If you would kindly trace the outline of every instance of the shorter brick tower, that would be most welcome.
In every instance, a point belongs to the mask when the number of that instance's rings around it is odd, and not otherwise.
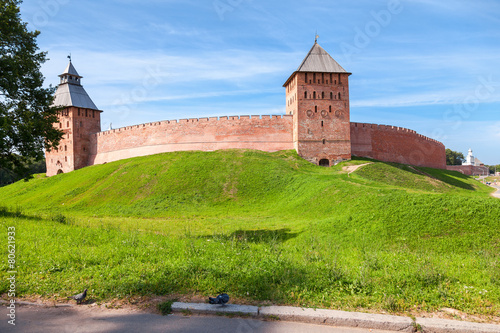
[[[47,176],[51,176],[79,169],[88,165],[88,161],[90,148],[90,135],[101,131],[100,122],[100,112],[88,95],[81,84],[81,77],[77,72],[70,60],[68,65],[62,74],[59,75],[60,79],[60,83],[56,91],[53,105],[65,108],[58,113],[59,122],[53,125],[64,131],[64,135],[58,148],[46,153]]]
[[[350,127],[349,87],[348,80],[350,73],[343,69],[316,41],[301,65],[289,78],[284,85],[286,89],[286,114],[293,115],[293,137],[295,148],[300,156],[313,163],[325,166],[331,166],[343,160],[349,160],[351,156]]]

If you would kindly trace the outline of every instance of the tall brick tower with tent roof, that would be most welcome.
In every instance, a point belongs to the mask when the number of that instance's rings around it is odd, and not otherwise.
[[[349,87],[349,73],[343,68],[316,42],[298,68],[286,81],[286,115],[226,116],[157,121],[112,129],[101,132],[100,112],[81,85],[81,78],[71,62],[60,76],[60,83],[55,95],[54,105],[63,107],[55,126],[64,131],[64,137],[58,149],[46,153],[47,175],[52,176],[92,165],[112,162],[129,158],[169,152],[194,150],[209,151],[224,149],[256,149],[270,152],[295,149],[302,158],[320,166],[331,166],[355,156],[371,158],[383,161],[446,169],[445,148],[442,143],[409,129],[395,126],[350,122]]]
[[[59,112],[59,123],[53,124],[65,132],[58,148],[46,153],[47,176],[52,176],[57,174],[69,172],[74,170],[82,168],[88,165],[90,146],[90,135],[101,131],[100,120],[100,111],[91,99],[81,84],[82,77],[77,72],[70,59],[69,63],[63,73],[59,75],[60,79],[60,83],[55,93],[53,105],[64,108]]]
[[[350,124],[349,87],[348,79],[351,74],[344,69],[318,44],[316,39],[315,43],[299,67],[289,78],[284,85],[286,89],[286,115],[293,115],[293,139],[295,148],[300,156],[315,164],[329,166],[351,158]]]

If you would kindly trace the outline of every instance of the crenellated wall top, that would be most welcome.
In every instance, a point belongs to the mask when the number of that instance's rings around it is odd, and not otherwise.
[[[244,121],[248,121],[252,122],[257,120],[264,121],[268,120],[270,121],[286,119],[291,119],[294,117],[291,115],[240,115],[238,116],[226,116],[210,117],[194,118],[182,119],[166,120],[162,121],[152,122],[129,126],[122,127],[114,129],[103,131],[93,134],[95,136],[100,136],[145,128],[157,126],[176,126],[182,124],[194,124],[198,123],[219,122]]]
[[[407,128],[395,126],[387,125],[383,125],[367,123],[361,123],[351,122],[351,128],[362,129],[368,129],[384,131],[391,131],[403,133],[408,134],[413,134],[418,137],[424,140],[442,145],[444,148],[444,144],[441,142],[426,136],[420,134],[413,130]]]

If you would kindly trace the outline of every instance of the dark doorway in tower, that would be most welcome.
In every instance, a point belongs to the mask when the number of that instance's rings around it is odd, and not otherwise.
[[[330,166],[330,163],[328,159],[321,159],[319,162],[319,166],[328,167]]]
[[[64,173],[60,168],[57,172],[57,174],[63,174]]]

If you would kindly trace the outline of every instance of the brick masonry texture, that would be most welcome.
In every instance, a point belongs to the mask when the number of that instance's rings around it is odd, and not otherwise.
[[[352,155],[362,157],[366,157],[388,162],[394,162],[419,166],[446,169],[445,146],[440,142],[416,133],[415,131],[399,127],[382,125],[358,123],[351,123],[351,147]]]
[[[311,73],[296,73],[288,83],[286,90],[287,107],[286,114],[294,116],[294,146],[300,156],[315,164],[319,164],[321,160],[328,161],[328,165],[351,158],[349,101],[348,74],[318,73]]]
[[[182,119],[178,121],[163,121],[138,125],[101,132],[91,135],[91,148],[88,165],[97,164],[135,157],[167,152],[192,150],[211,151],[223,149],[253,149],[271,152],[276,151],[293,149],[292,132],[292,116],[234,116],[232,117],[220,117],[193,119]]]
[[[59,123],[55,123],[54,126],[63,130],[64,134],[58,149],[46,153],[47,176],[51,176],[60,173],[64,173],[79,169],[89,165],[88,161],[89,153],[91,149],[91,138],[90,133],[100,132],[100,115],[101,111],[74,107],[69,107],[59,112]]]
[[[76,108],[70,108],[66,116],[60,116],[62,128],[65,134],[58,151],[47,152],[47,175],[51,176],[61,172],[68,172],[89,165],[100,164],[129,158],[166,152],[196,150],[209,151],[224,149],[253,149],[272,152],[282,150],[297,149],[307,159],[316,164],[323,159],[334,161],[341,159],[349,159],[351,155],[372,158],[377,160],[445,169],[445,148],[442,143],[405,128],[372,124],[350,123],[350,133],[345,133],[345,126],[336,129],[318,125],[329,121],[343,124],[346,121],[335,116],[335,112],[327,113],[325,118],[321,113],[315,113],[301,122],[301,127],[319,132],[321,136],[310,135],[306,129],[301,134],[304,138],[295,139],[294,134],[300,132],[294,127],[297,123],[297,115],[271,116],[246,116],[218,117],[155,122],[120,128],[102,132],[96,130],[99,123],[99,115],[96,110],[96,118],[85,117],[83,111],[78,117]]]

